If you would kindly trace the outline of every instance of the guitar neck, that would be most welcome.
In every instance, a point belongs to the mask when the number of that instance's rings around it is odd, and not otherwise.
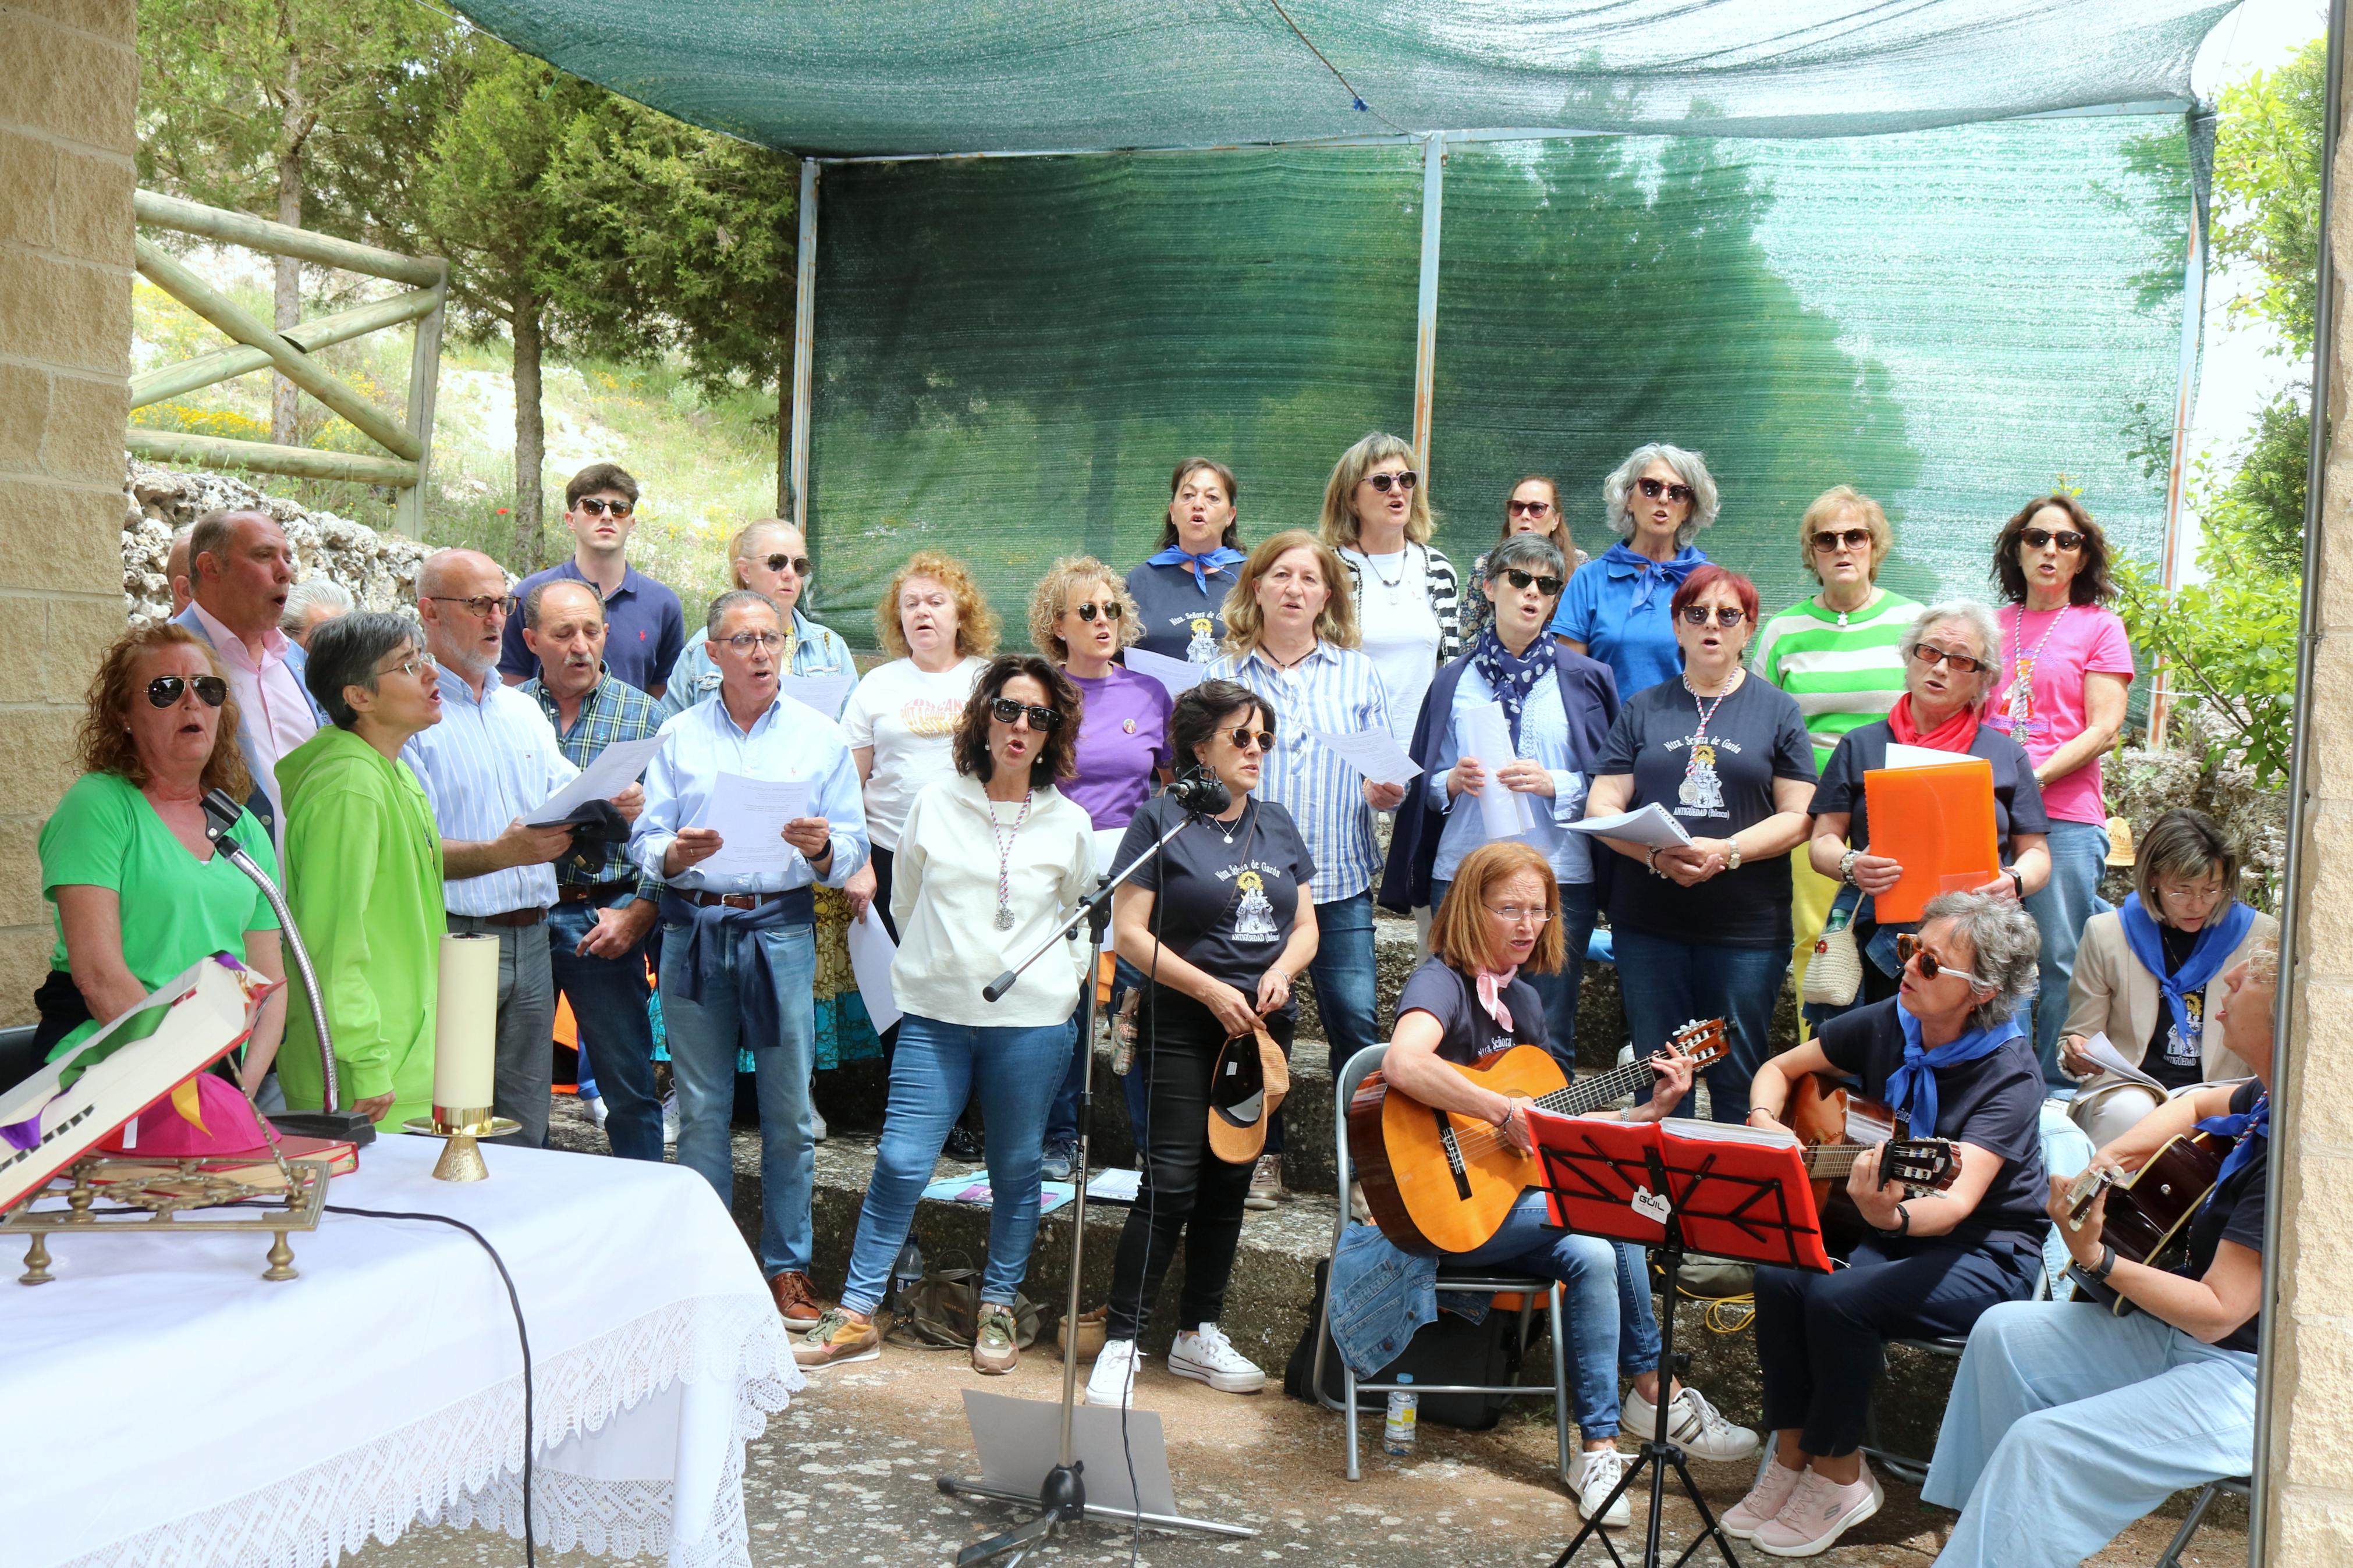
[[[1864,1151],[1876,1145],[1853,1144],[1823,1144],[1806,1148],[1801,1151],[1801,1158],[1810,1177],[1820,1179],[1834,1179],[1847,1176]]]
[[[1577,1082],[1539,1099],[1535,1103],[1543,1110],[1564,1115],[1579,1115],[1605,1108],[1651,1084],[1655,1076],[1647,1060],[1639,1060]]]

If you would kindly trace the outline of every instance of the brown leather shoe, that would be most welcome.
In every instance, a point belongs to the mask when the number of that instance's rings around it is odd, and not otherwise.
[[[805,1329],[816,1325],[826,1305],[815,1293],[809,1278],[802,1271],[786,1271],[775,1277],[770,1283],[778,1311],[787,1324]]]

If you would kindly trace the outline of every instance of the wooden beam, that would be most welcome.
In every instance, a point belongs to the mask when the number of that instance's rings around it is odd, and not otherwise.
[[[288,447],[132,426],[125,431],[125,446],[131,452],[149,460],[191,465],[202,468],[233,468],[324,479],[350,480],[406,488],[417,484],[417,465],[373,456]]]
[[[315,361],[143,237],[134,240],[138,269],[174,298],[248,346],[268,353],[274,367],[384,447],[413,464],[422,456],[422,445],[416,436],[353,389],[342,384]]]
[[[376,276],[421,287],[432,287],[446,275],[446,264],[438,258],[419,258],[142,189],[134,192],[134,213],[137,222],[244,246],[275,255],[290,256],[324,267]]]
[[[408,426],[421,444],[417,482],[403,493],[396,509],[395,524],[399,533],[422,541],[431,465],[439,353],[446,310],[446,285],[431,291],[434,308],[417,321],[413,342],[408,396]]]
[[[300,323],[280,334],[300,350],[312,352],[383,328],[426,317],[438,307],[442,295],[437,290],[425,288]],[[273,362],[266,351],[244,346],[218,351],[132,378],[132,408],[141,407],[259,370],[269,368]]]

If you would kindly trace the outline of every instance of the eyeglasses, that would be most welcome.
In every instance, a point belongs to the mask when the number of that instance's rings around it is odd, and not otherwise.
[[[197,697],[206,706],[216,709],[222,707],[228,694],[227,683],[222,678],[206,675],[189,679],[173,675],[155,678],[146,686],[146,697],[155,709],[167,709],[179,702],[185,691],[192,685]]]
[[[771,650],[781,647],[786,640],[781,633],[770,631],[748,631],[735,634],[725,639],[728,646],[740,654],[747,654],[754,649]]]
[[[1071,607],[1082,621],[1092,623],[1100,617],[1107,622],[1116,622],[1122,619],[1124,613],[1122,605],[1115,599],[1099,605],[1093,602],[1082,603]]]
[[[1367,476],[1363,482],[1369,484],[1377,491],[1387,495],[1393,488],[1409,493],[1415,489],[1419,481],[1418,474],[1410,470],[1395,472],[1378,472]]]
[[[1912,658],[1928,668],[1933,668],[1941,662],[1948,665],[1957,670],[1973,672],[1983,671],[1990,668],[1986,662],[1967,655],[1944,649],[1924,642],[1916,645],[1912,651]]]
[[[1949,973],[1963,979],[1975,988],[1990,990],[1995,988],[1992,983],[1938,958],[1927,949],[1918,936],[1909,932],[1897,934],[1896,943],[1900,964],[1916,964],[1923,981],[1934,981],[1940,973]]]
[[[2021,537],[2029,547],[2040,550],[2055,541],[2059,549],[2063,552],[2074,552],[2085,542],[2086,535],[2072,530],[2051,531],[2040,528],[2031,528],[2024,531]]]
[[[610,515],[617,519],[633,515],[634,502],[627,500],[607,500],[598,498],[586,498],[576,503],[575,510],[587,516]]]
[[[1557,595],[1563,587],[1563,579],[1549,575],[1540,575],[1516,569],[1509,569],[1504,574],[1504,580],[1514,588],[1524,590],[1533,586],[1547,596]]]
[[[459,597],[441,595],[425,595],[434,602],[461,604],[476,617],[489,619],[494,615],[512,615],[515,602],[512,595]]]
[[[806,578],[812,574],[812,563],[807,556],[797,556],[781,553],[772,553],[764,558],[768,570],[780,574],[789,569],[796,576]]]
[[[429,654],[420,651],[414,651],[405,663],[375,672],[378,679],[394,674],[415,678],[434,668],[434,662]]]
[[[1833,552],[1843,546],[1848,549],[1862,550],[1871,545],[1872,537],[1868,528],[1852,528],[1841,531],[1827,530],[1817,531],[1812,535],[1812,544],[1817,551],[1825,552]]]
[[[1229,738],[1237,750],[1250,751],[1255,742],[1256,749],[1265,752],[1271,752],[1277,738],[1271,730],[1252,731],[1245,726],[1228,731]]]
[[[1508,924],[1532,923],[1540,928],[1551,920],[1553,914],[1546,907],[1500,906],[1482,906],[1493,915]]]
[[[1727,629],[1738,626],[1745,620],[1746,612],[1742,607],[1717,607],[1712,614],[1715,625]],[[1682,612],[1683,620],[1691,626],[1703,627],[1709,625],[1712,612],[1708,606],[1694,604],[1686,605]]]
[[[1507,502],[1508,514],[1514,516],[1525,515],[1532,518],[1544,516],[1552,510],[1552,503],[1545,500],[1512,500]]]
[[[1062,715],[1053,709],[1039,705],[1024,704],[1011,698],[998,697],[990,701],[990,712],[997,721],[1012,726],[1027,716],[1030,730],[1042,733],[1050,733],[1059,729],[1062,721]]]
[[[1691,488],[1684,484],[1664,482],[1652,478],[1645,477],[1636,481],[1640,491],[1646,499],[1656,500],[1663,496],[1671,500],[1680,503],[1691,501],[1694,493]]]

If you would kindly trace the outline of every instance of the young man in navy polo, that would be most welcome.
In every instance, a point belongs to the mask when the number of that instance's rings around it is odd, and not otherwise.
[[[607,630],[605,666],[613,677],[657,700],[662,696],[667,675],[683,649],[685,638],[681,605],[674,591],[627,564],[627,543],[635,525],[639,487],[634,478],[617,465],[599,461],[582,469],[567,483],[565,521],[578,543],[571,558],[522,579],[515,592],[518,605],[543,582],[561,579],[593,584],[604,600]],[[540,673],[539,661],[522,641],[522,616],[509,616],[498,668],[505,684],[519,685]]]

